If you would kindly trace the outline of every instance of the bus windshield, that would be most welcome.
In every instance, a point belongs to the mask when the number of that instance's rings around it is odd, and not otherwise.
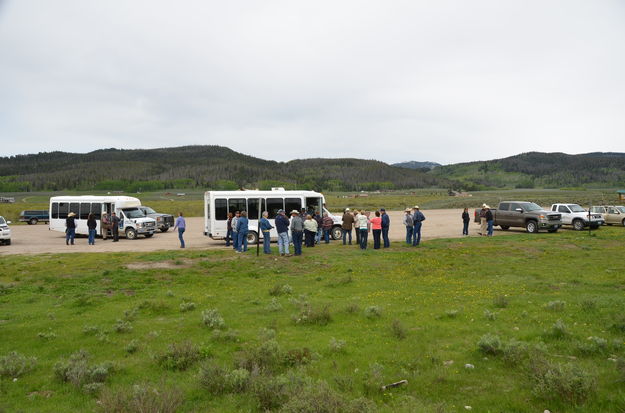
[[[127,218],[132,219],[140,218],[144,218],[146,216],[145,215],[140,209],[136,208],[124,208],[122,210]]]

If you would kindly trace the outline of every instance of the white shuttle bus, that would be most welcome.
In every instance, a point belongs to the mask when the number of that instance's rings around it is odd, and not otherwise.
[[[279,209],[286,210],[287,218],[292,210],[301,211],[302,207],[309,211],[320,211],[327,212],[334,222],[331,234],[333,239],[340,239],[342,219],[329,213],[325,207],[325,199],[321,193],[310,191],[285,190],[281,188],[273,188],[269,191],[246,190],[232,191],[206,191],[204,197],[205,219],[205,227],[204,234],[214,239],[224,239],[227,234],[227,225],[228,213],[233,213],[237,211],[247,211],[249,220],[248,243],[253,244],[258,241],[258,226],[259,212],[268,211],[268,218],[273,228],[270,233],[272,239],[277,239],[277,232],[275,228],[275,218]]]
[[[65,221],[69,213],[73,212],[76,216],[76,234],[88,235],[87,220],[90,213],[94,214],[97,224],[97,234],[101,234],[100,221],[103,213],[111,214],[113,210],[120,219],[119,230],[120,236],[124,236],[128,239],[136,239],[138,235],[144,235],[147,239],[154,234],[156,229],[156,220],[146,217],[143,211],[138,208],[142,204],[138,198],[125,196],[58,196],[50,198],[49,213],[49,230],[65,232]]]

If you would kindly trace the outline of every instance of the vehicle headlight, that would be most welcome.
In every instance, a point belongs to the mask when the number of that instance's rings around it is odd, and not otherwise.
[[[544,219],[547,218],[543,215],[540,215],[539,217],[540,219]]]

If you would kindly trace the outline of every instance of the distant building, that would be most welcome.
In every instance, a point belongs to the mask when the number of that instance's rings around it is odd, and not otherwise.
[[[15,202],[15,198],[11,197],[0,197],[0,203],[13,203]]]
[[[624,201],[625,201],[625,190],[618,190],[617,192],[619,195],[619,200]]]

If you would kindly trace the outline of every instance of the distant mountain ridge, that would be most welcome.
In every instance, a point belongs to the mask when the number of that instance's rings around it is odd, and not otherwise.
[[[407,161],[403,162],[391,164],[391,166],[410,169],[426,169],[430,170],[438,166],[441,166],[441,164],[435,162],[425,161]]]

